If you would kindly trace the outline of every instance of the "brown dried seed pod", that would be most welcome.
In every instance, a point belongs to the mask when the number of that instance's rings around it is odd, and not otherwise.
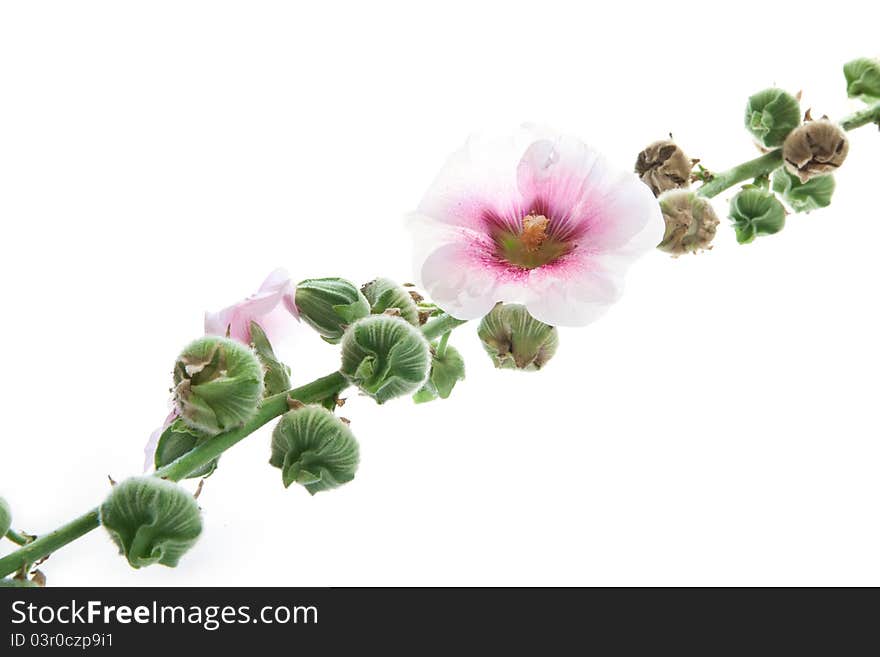
[[[639,153],[635,166],[635,171],[639,176],[652,190],[655,196],[659,196],[662,192],[673,189],[688,187],[693,162],[683,151],[680,147],[670,140],[661,140],[651,144]]]
[[[657,248],[674,256],[711,248],[711,243],[715,236],[719,220],[708,200],[689,190],[670,190],[660,196],[659,201],[666,227],[663,239]]]
[[[804,183],[816,176],[832,173],[844,162],[848,152],[848,140],[844,131],[836,124],[826,119],[808,121],[790,133],[783,145],[783,158],[787,169]]]

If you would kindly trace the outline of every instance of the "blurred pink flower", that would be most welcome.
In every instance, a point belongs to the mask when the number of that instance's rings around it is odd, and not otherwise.
[[[218,312],[205,314],[205,332],[209,335],[226,335],[245,344],[250,344],[251,338],[250,323],[255,321],[266,334],[270,342],[274,343],[287,335],[292,327],[291,318],[300,319],[295,303],[296,287],[285,270],[276,268],[266,279],[255,294]]]
[[[416,241],[418,274],[423,287],[441,308],[459,319],[475,319],[488,313],[497,301],[522,303],[535,318],[552,325],[584,325],[596,319],[620,294],[624,274],[630,263],[642,254],[655,248],[662,238],[664,223],[654,195],[632,172],[616,171],[600,154],[575,138],[524,128],[514,136],[501,139],[473,139],[451,157],[423,199],[411,221]]]

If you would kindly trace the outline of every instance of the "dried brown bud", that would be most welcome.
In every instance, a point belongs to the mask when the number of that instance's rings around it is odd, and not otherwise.
[[[653,143],[644,149],[638,156],[635,166],[635,171],[644,183],[650,187],[655,196],[659,196],[662,192],[673,189],[688,187],[693,162],[675,143],[669,140],[662,140]]]
[[[826,119],[808,121],[790,133],[783,145],[783,156],[786,168],[803,182],[807,181],[816,176],[828,174],[837,169],[844,161],[848,152],[848,140],[844,131],[836,124]]]
[[[675,256],[687,253],[693,253],[703,249],[709,249],[716,232],[719,221],[709,201],[693,192],[686,190],[671,190],[660,195],[659,202],[666,226],[663,239],[657,248]]]

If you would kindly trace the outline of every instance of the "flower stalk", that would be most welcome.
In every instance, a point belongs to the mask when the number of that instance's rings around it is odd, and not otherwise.
[[[696,192],[700,195],[707,198],[714,197],[731,187],[741,182],[770,174],[778,168],[783,165],[782,148],[777,148],[761,156],[714,175],[713,179],[701,186]],[[850,115],[839,122],[840,127],[848,131],[873,123],[880,123],[880,101]]]

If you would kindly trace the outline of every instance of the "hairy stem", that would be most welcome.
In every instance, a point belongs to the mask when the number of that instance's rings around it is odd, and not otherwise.
[[[20,546],[26,545],[30,540],[21,534],[17,532],[12,529],[9,529],[6,534],[6,538]]]
[[[337,371],[304,386],[267,398],[262,404],[256,416],[241,427],[217,436],[157,471],[154,476],[177,481],[207,464],[244,438],[288,410],[288,397],[305,403],[320,402],[343,391],[348,385],[344,376]],[[5,577],[33,563],[100,526],[99,511],[95,508],[48,534],[41,536],[10,554],[0,559],[0,577]]]
[[[721,173],[716,174],[713,179],[700,187],[696,193],[711,199],[727,189],[741,182],[764,175],[768,175],[783,164],[782,149],[778,148],[759,157],[741,164]],[[844,130],[851,130],[872,123],[880,123],[880,101],[843,119],[839,124]]]

